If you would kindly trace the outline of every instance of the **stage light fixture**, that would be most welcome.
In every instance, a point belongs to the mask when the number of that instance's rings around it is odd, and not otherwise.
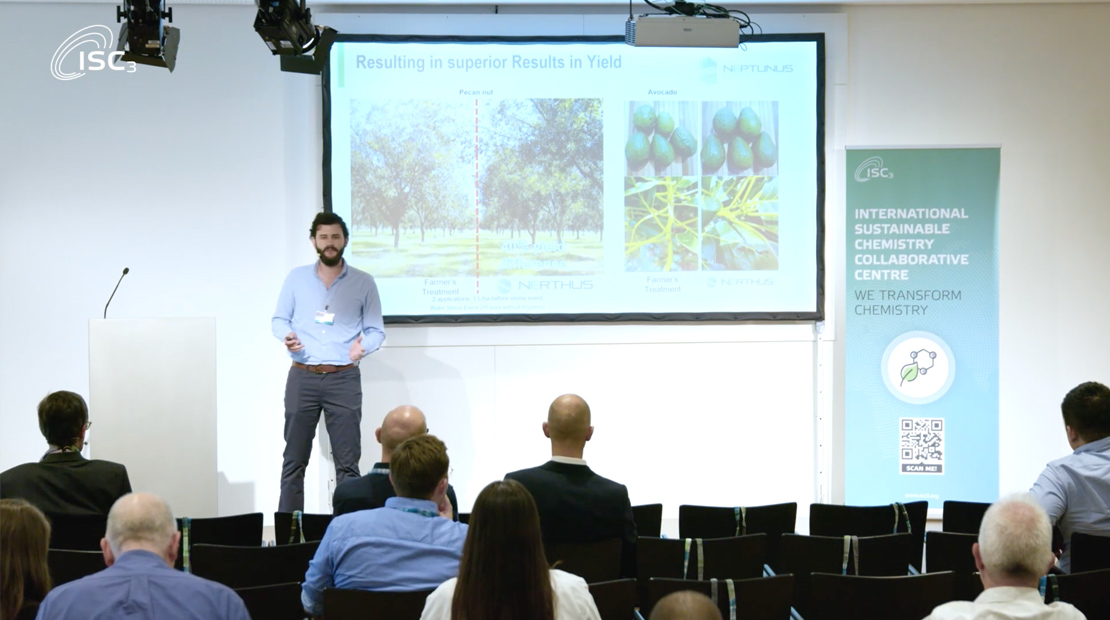
[[[256,0],[259,9],[253,27],[273,54],[281,57],[281,70],[300,73],[319,74],[328,60],[331,46],[335,39],[336,31],[330,28],[313,26],[310,11],[302,0]]]
[[[122,60],[155,66],[166,67],[172,72],[175,66],[181,30],[164,24],[164,19],[172,24],[172,8],[167,8],[164,0],[125,0],[123,7],[117,6],[117,23],[124,22],[119,34],[117,51],[124,52]]]

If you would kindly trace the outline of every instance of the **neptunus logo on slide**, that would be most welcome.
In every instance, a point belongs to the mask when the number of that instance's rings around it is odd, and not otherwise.
[[[109,27],[102,25],[94,25],[80,29],[64,41],[55,52],[51,60],[50,69],[52,76],[58,80],[67,81],[85,76],[87,71],[98,71],[106,69],[131,73],[136,71],[135,62],[118,62],[125,52],[113,50],[114,34]],[[77,51],[77,71],[70,70],[74,62],[66,62],[71,53]],[[92,50],[78,49],[83,47],[92,47]]]
[[[882,178],[889,179],[894,178],[894,174],[888,168],[884,167],[884,163],[881,157],[873,156],[863,161],[855,172],[854,177],[857,182],[866,182],[873,179]]]

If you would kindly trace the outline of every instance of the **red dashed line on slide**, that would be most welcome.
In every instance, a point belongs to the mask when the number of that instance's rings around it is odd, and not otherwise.
[[[480,239],[479,220],[479,168],[478,164],[479,148],[478,123],[479,100],[475,99],[475,132],[474,147],[475,191],[475,285],[476,295],[480,293],[479,288],[479,243]]]

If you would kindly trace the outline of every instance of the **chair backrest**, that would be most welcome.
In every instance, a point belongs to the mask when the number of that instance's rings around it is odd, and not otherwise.
[[[1077,532],[1072,534],[1070,542],[1071,573],[1077,573],[1093,571],[1110,568],[1110,536],[1101,536]]]
[[[253,546],[258,547],[262,546],[263,516],[262,512],[211,518],[177,518],[178,531],[182,533],[176,567],[189,569],[191,546],[197,544],[206,544],[232,546]]]
[[[107,517],[103,515],[81,515],[47,514],[48,519],[51,523],[51,536],[49,544],[49,549],[57,549],[91,551],[100,551],[100,540],[105,537]]]
[[[194,544],[191,553],[191,572],[197,576],[221,583],[234,589],[279,584],[300,581],[304,579],[309,563],[315,554],[320,541],[270,547],[246,547]]]
[[[460,512],[458,516],[459,516],[459,521],[460,523],[469,524],[470,516],[471,513],[462,513]]]
[[[950,500],[943,502],[942,531],[955,533],[978,534],[983,516],[991,504],[989,503],[956,501]]]
[[[860,536],[852,537],[851,546],[849,574],[865,576],[901,576],[908,575],[915,541],[910,533],[877,536]]]
[[[1046,584],[1045,603],[1063,601],[1071,604],[1081,611],[1086,617],[1092,620],[1110,618],[1110,569],[1099,570],[1063,575],[1048,575]]]
[[[950,571],[920,575],[889,577],[875,577],[816,573],[809,576],[809,600],[803,617],[807,620],[841,620],[848,617],[854,620],[919,620],[929,615],[936,606],[952,600],[954,588],[954,575]]]
[[[637,603],[637,579],[620,579],[589,584],[589,589],[599,612],[601,620],[632,620]]]
[[[748,579],[762,576],[763,559],[765,555],[767,534],[756,534],[746,536],[714,539],[685,539],[639,538],[637,544],[637,577],[639,581],[639,600],[642,606],[647,600],[649,578],[698,579]]]
[[[768,534],[766,564],[772,564],[779,548],[779,540],[782,534],[793,533],[796,526],[797,502],[779,504],[747,507],[716,507],[689,505],[680,505],[679,510],[679,538],[715,538],[762,533]]]
[[[419,620],[424,608],[425,602],[433,590],[425,590],[405,592],[380,592],[328,588],[324,589],[324,617],[328,620]]]
[[[969,533],[929,531],[926,537],[926,559],[925,568],[928,573],[950,571],[964,573],[973,573],[977,571],[971,549],[973,544],[977,543],[977,535]]]
[[[274,512],[274,528],[276,545],[283,545],[322,540],[328,526],[335,516],[330,514],[315,514],[280,512]]]
[[[56,549],[48,549],[48,565],[52,583],[54,587],[103,570],[106,566],[102,552]]]
[[[306,617],[301,600],[301,594],[302,588],[300,583],[284,583],[280,584],[254,587],[240,588],[235,590],[243,601],[251,618],[255,620],[302,620]]]
[[[632,506],[633,517],[635,522],[638,536],[653,537],[659,537],[661,533],[661,526],[663,505],[660,503],[655,504],[651,504]]]
[[[914,539],[912,565],[920,571],[922,563],[928,505],[927,501],[877,506],[848,506],[828,504],[812,504],[810,508],[810,534],[816,536],[875,536],[906,532],[911,533]]]
[[[677,591],[690,590],[704,594],[715,600],[724,619],[730,618],[730,610],[735,608],[737,620],[783,620],[789,617],[794,581],[793,575],[782,575],[751,579],[706,581],[651,578],[648,585],[648,601],[641,609],[643,616],[648,616],[658,601],[665,596]],[[730,599],[730,580],[735,599]]]
[[[616,580],[620,576],[622,543],[621,539],[609,539],[591,543],[567,543],[545,542],[544,547],[548,564],[566,572],[578,575],[590,583]]]

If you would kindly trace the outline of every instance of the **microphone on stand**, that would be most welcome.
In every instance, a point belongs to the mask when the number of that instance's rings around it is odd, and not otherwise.
[[[114,289],[105,306],[104,311],[103,318],[106,319],[106,315],[108,307],[114,296],[124,276],[126,276],[129,272],[129,268],[125,267]]]

